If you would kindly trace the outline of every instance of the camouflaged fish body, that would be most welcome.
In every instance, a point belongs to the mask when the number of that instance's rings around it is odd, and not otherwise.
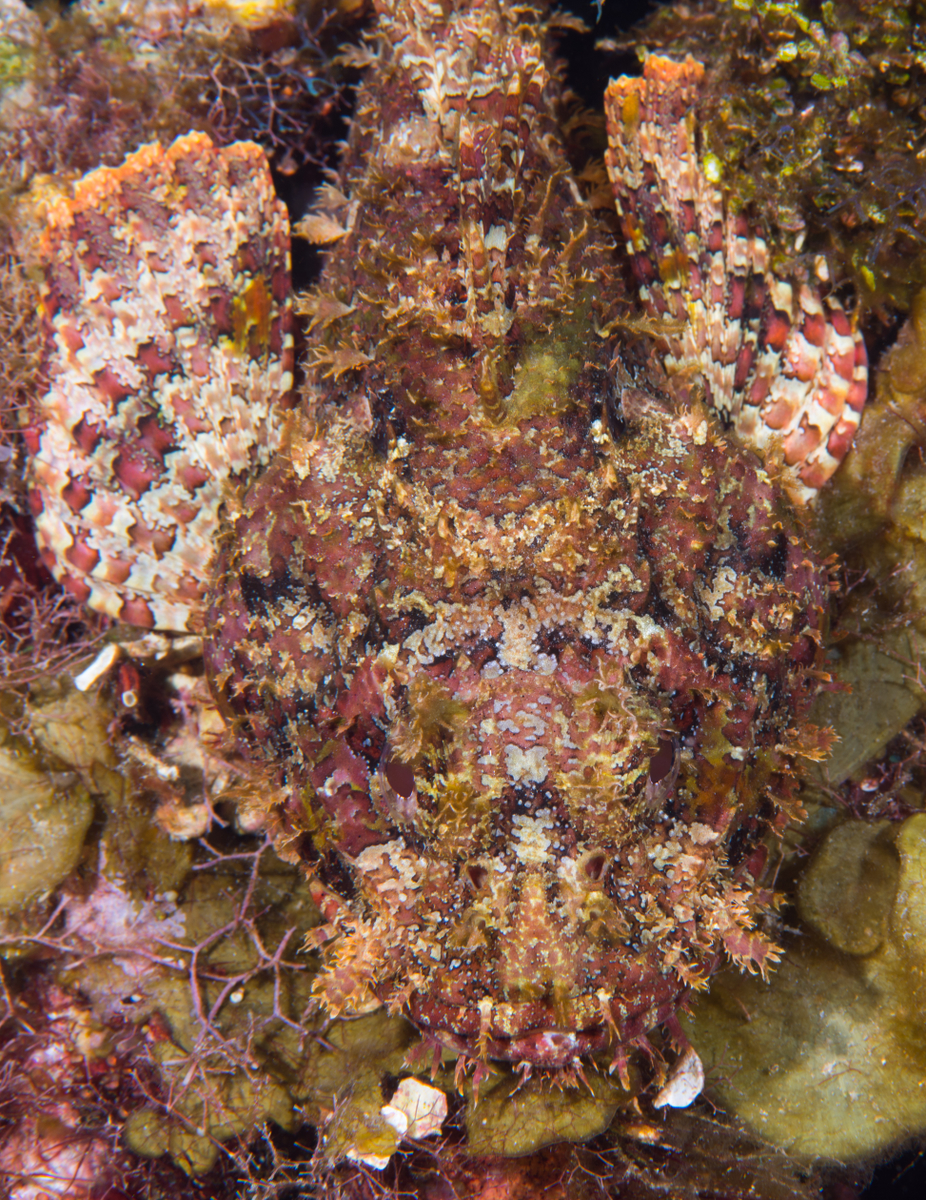
[[[558,1067],[611,1044],[619,1066],[627,1044],[672,1015],[688,988],[702,984],[722,954],[763,971],[775,952],[758,928],[770,898],[759,886],[764,834],[793,814],[793,758],[822,753],[827,739],[807,723],[829,586],[827,571],[800,537],[791,505],[823,483],[846,448],[864,396],[864,347],[843,311],[807,283],[791,288],[767,272],[761,238],[727,213],[692,149],[698,66],[650,59],[644,80],[619,80],[609,89],[610,169],[627,244],[653,316],[667,314],[665,354],[601,336],[624,302],[618,249],[572,178],[557,122],[559,91],[543,12],[530,6],[380,2],[375,59],[362,90],[338,182],[327,187],[303,231],[331,246],[320,285],[296,305],[310,331],[304,406],[281,433],[269,410],[258,434],[225,474],[252,481],[236,498],[206,601],[207,666],[218,700],[248,752],[277,763],[289,797],[277,823],[314,873],[330,936],[316,993],[332,1012],[358,1012],[381,1002],[402,1007],[438,1041],[464,1053]],[[152,529],[183,539],[183,521],[143,506],[155,483],[132,484],[113,466],[88,469],[81,432],[60,403],[77,370],[60,350],[49,393],[39,405],[41,437],[55,441],[55,476],[38,441],[33,478],[37,509],[64,513],[51,536],[41,514],[38,529],[55,571],[90,602],[137,621],[137,607],[119,609],[111,564],[148,554],[144,586],[157,596],[168,576]],[[279,286],[279,211],[261,202],[256,243],[238,226],[248,265],[230,299],[231,323],[199,321],[204,350],[264,363],[258,394],[286,390],[285,298]],[[184,439],[178,412],[164,414],[158,397],[187,384],[194,360],[171,357],[154,336],[144,405],[171,446],[156,455],[164,485]],[[171,261],[173,200],[157,192],[153,258]],[[123,506],[124,544],[102,541],[91,518],[114,495]],[[60,331],[88,309],[84,282],[48,310]],[[169,627],[182,604],[202,621],[202,582],[187,596],[167,579]],[[112,450],[137,391],[112,397]],[[771,445],[791,479],[773,479],[754,450]],[[52,294],[70,244],[59,234],[48,270]],[[222,462],[222,389],[207,407]],[[107,389],[108,316],[95,329]],[[70,249],[77,264],[89,243],[84,219]],[[136,219],[123,208],[111,215],[117,237]]]

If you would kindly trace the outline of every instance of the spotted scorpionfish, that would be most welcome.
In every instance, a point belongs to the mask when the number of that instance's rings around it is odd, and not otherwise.
[[[826,734],[808,725],[830,585],[827,566],[804,542],[797,512],[824,485],[849,447],[867,391],[865,347],[851,319],[818,278],[776,278],[761,231],[731,207],[695,145],[702,65],[650,56],[641,78],[614,79],[606,94],[612,213],[594,209],[571,171],[559,122],[563,94],[544,7],[487,0],[377,0],[370,63],[337,179],[324,187],[301,232],[330,248],[319,285],[294,303],[308,339],[300,396],[294,398],[288,223],[260,149],[248,143],[219,149],[202,133],[138,150],[121,167],[95,170],[50,209],[42,242],[48,385],[29,431],[30,491],[41,550],[56,578],[90,606],[132,625],[203,632],[210,685],[243,751],[275,765],[287,797],[277,824],[307,865],[328,923],[317,994],[332,1013],[358,1013],[382,1002],[405,1011],[429,1038],[462,1054],[558,1069],[610,1047],[616,1065],[727,956],[763,971],[776,952],[760,928],[772,897],[759,883],[766,835],[795,816],[793,760],[824,752]],[[627,327],[631,271],[645,318]]]

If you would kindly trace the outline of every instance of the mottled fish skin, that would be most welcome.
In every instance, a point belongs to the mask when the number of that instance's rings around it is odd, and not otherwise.
[[[190,383],[193,364],[173,359],[144,391],[111,396],[107,464],[81,438],[61,400],[84,369],[64,345],[33,435],[62,445],[55,459],[39,444],[32,476],[39,518],[78,483],[88,491],[43,544],[58,575],[90,603],[139,624],[203,625],[212,689],[244,749],[277,765],[289,799],[276,817],[282,845],[305,860],[329,925],[317,995],[332,1013],[358,1013],[385,1001],[467,1058],[490,1056],[558,1069],[609,1045],[622,1072],[628,1046],[673,1013],[723,956],[763,972],[777,953],[758,929],[772,899],[758,884],[766,835],[795,816],[793,759],[824,753],[827,737],[804,719],[815,693],[829,585],[828,569],[803,541],[795,514],[844,449],[864,385],[864,350],[845,313],[806,282],[795,290],[768,273],[760,236],[726,213],[694,154],[692,109],[701,68],[651,59],[644,79],[611,85],[609,164],[625,239],[652,315],[671,319],[656,345],[600,336],[627,307],[620,245],[582,196],[559,133],[560,86],[544,8],[484,1],[379,0],[375,63],[367,73],[338,180],[324,188],[302,233],[330,247],[321,284],[295,305],[308,324],[307,380],[300,410],[282,424],[272,402],[290,386],[280,210],[269,200],[243,219],[233,244],[260,244],[231,306],[256,290],[273,298],[267,326],[251,314],[232,343],[249,368],[260,360],[261,433],[224,473],[251,486],[220,497],[203,520],[202,541],[221,545],[203,612],[208,544],[183,608],[149,527],[185,537],[182,515],[144,507],[151,492],[114,466],[123,418],[139,400],[160,431],[163,389]],[[94,245],[83,232],[70,243],[61,222],[51,244],[48,312],[61,337],[85,305],[86,271],[63,299],[58,264]],[[95,545],[79,518],[115,497],[134,524],[94,562],[73,563]],[[80,218],[119,238],[143,210],[85,202]],[[229,335],[196,304],[190,325],[228,360]],[[209,452],[225,454],[220,394],[205,410],[217,424]],[[169,488],[174,442],[166,449],[144,445]],[[805,407],[787,428],[771,419],[799,390]],[[156,194],[152,224],[169,227],[173,198]],[[179,142],[153,159],[187,159]],[[211,221],[227,225],[220,188]],[[128,563],[127,590],[110,563]],[[774,473],[755,451],[773,449]],[[816,410],[839,407],[828,427]],[[134,303],[127,272],[119,295]]]
[[[315,375],[283,453],[249,491],[222,562],[210,618],[209,667],[221,702],[245,743],[279,761],[293,798],[286,816],[319,880],[346,903],[328,905],[336,936],[316,991],[333,1012],[358,1012],[380,1001],[403,1005],[421,1027],[460,1051],[557,1067],[614,1039],[622,1045],[671,1015],[688,987],[702,983],[723,951],[762,970],[775,953],[755,928],[765,903],[752,878],[761,834],[791,808],[790,763],[810,697],[828,589],[827,573],[801,541],[786,493],[704,407],[673,395],[658,364],[632,379],[621,346],[598,338],[623,296],[613,236],[580,197],[557,129],[558,80],[545,55],[543,19],[529,8],[380,5],[378,61],[366,84],[337,186],[327,189],[307,229],[334,242],[321,286],[296,305],[313,323]]]

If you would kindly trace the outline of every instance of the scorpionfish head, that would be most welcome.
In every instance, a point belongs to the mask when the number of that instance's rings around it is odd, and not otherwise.
[[[404,1002],[417,1023],[460,1050],[554,1066],[618,1037],[624,1043],[672,1012],[682,991],[704,980],[724,947],[738,961],[763,966],[773,951],[754,927],[767,900],[754,886],[762,834],[789,808],[789,756],[807,750],[793,729],[809,696],[829,579],[795,531],[786,499],[753,454],[726,440],[706,410],[669,404],[630,385],[617,388],[589,369],[572,408],[502,426],[469,420],[466,439],[439,437],[414,404],[356,394],[327,425],[298,436],[250,492],[212,602],[210,663],[220,696],[238,729],[285,764],[290,824],[320,880],[348,902],[318,990],[333,1011],[360,1011],[374,1001]],[[459,420],[473,404],[461,394]]]

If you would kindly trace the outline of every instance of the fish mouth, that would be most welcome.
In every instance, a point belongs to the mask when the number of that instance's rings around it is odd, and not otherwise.
[[[475,1004],[452,1004],[435,993],[418,992],[411,997],[407,1012],[413,1023],[449,1048],[465,1056],[512,1062],[527,1062],[540,1067],[554,1068],[634,1042],[655,1026],[673,1017],[687,990],[676,978],[647,973],[631,990],[612,991],[604,987],[555,1004],[552,996],[537,1000],[497,1001],[487,997]]]

